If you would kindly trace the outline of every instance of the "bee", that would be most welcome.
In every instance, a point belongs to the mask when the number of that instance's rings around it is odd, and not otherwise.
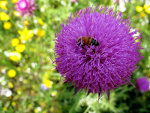
[[[77,43],[78,47],[81,43],[82,40],[83,43],[82,48],[85,44],[86,45],[89,47],[91,44],[95,46],[98,46],[99,44],[95,39],[87,36],[88,37],[84,36],[86,37],[81,37],[83,38],[79,37],[79,40],[78,38]]]

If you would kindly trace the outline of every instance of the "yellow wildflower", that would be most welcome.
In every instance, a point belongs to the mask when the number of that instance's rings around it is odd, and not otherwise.
[[[144,7],[142,8],[146,9],[150,6],[148,4],[144,4]]]
[[[52,88],[52,86],[53,82],[47,79],[44,79],[43,82],[47,88]]]
[[[13,14],[17,17],[21,16],[20,15],[20,13],[18,11],[14,11]]]
[[[3,107],[3,110],[6,111],[8,109],[5,107]]]
[[[141,18],[145,17],[145,13],[141,12],[140,15]]]
[[[28,108],[32,108],[32,104],[28,104]]]
[[[44,25],[44,23],[42,19],[41,18],[38,20],[39,24]]]
[[[8,15],[4,12],[0,12],[0,20],[4,21],[8,21],[10,19]]]
[[[16,76],[16,71],[14,69],[10,69],[7,74],[8,74],[9,77],[12,78]]]
[[[35,113],[38,113],[38,109],[36,107],[34,110]]]
[[[6,1],[0,1],[0,7],[5,10],[7,10],[7,6],[8,2]]]
[[[37,32],[37,36],[42,37],[46,36],[45,35],[45,31],[41,29],[40,28]]]
[[[57,94],[57,91],[53,91],[51,95],[54,96],[58,95]]]
[[[150,14],[150,6],[148,6],[145,10],[146,13]]]
[[[24,25],[29,25],[29,21],[27,20],[25,20],[24,23]]]
[[[17,95],[18,93],[20,96],[21,92],[21,89],[18,89],[17,91]]]
[[[16,102],[14,101],[10,104],[12,104],[12,106],[16,106]]]
[[[19,61],[21,58],[21,54],[19,52],[15,51],[9,54],[11,55],[9,56],[10,60],[15,61]]]
[[[20,35],[20,37],[19,37],[23,43],[23,41],[26,41],[30,39],[34,36],[34,34],[33,30],[28,30],[28,28],[26,26],[22,31],[18,31],[18,32]]]
[[[11,45],[14,46],[18,45],[19,43],[19,39],[17,38],[15,38],[11,40]]]
[[[143,11],[143,7],[139,6],[136,6],[136,11],[138,12],[142,12]]]
[[[17,52],[23,52],[25,50],[26,46],[24,44],[20,44],[18,45],[17,45],[15,49],[16,49]]]
[[[8,86],[11,88],[13,88],[14,87],[12,82],[8,82]]]
[[[9,22],[5,22],[3,26],[5,30],[6,29],[9,30],[12,26],[13,25]]]
[[[12,0],[12,3],[17,3],[19,1],[17,0]]]

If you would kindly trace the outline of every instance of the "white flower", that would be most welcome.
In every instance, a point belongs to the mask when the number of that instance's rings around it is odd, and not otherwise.
[[[6,97],[10,97],[12,94],[11,90],[8,89],[5,94]]]
[[[6,74],[6,69],[4,68],[0,71],[4,74]]]
[[[38,65],[36,64],[38,63],[34,62],[30,65],[34,68]]]
[[[3,75],[0,79],[0,84],[4,79],[5,77]]]
[[[8,89],[0,89],[0,95],[2,95],[3,97],[3,95],[7,97],[11,96],[12,95],[12,91]]]
[[[40,113],[41,109],[42,111],[41,107],[37,107],[37,109]]]
[[[10,56],[10,52],[6,51],[4,51],[4,55],[7,57],[9,57]]]
[[[23,77],[20,77],[19,80],[20,81],[22,82],[23,81]]]

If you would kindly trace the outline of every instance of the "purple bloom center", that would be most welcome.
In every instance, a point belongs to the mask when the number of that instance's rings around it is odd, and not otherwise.
[[[20,0],[17,4],[19,9],[24,10],[28,7],[28,2],[25,0]]]

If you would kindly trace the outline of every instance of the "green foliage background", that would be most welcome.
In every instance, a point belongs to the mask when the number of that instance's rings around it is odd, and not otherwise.
[[[97,95],[91,94],[87,96],[84,91],[80,92],[75,95],[73,95],[75,89],[71,86],[67,84],[64,84],[63,79],[55,68],[55,64],[53,64],[49,57],[51,57],[54,61],[54,46],[55,32],[59,32],[59,28],[60,24],[64,22],[70,14],[80,10],[89,6],[95,7],[97,4],[112,7],[114,7],[114,10],[120,10],[119,4],[124,2],[116,3],[112,0],[80,0],[76,3],[73,3],[68,0],[36,0],[36,2],[38,9],[34,12],[34,16],[28,17],[23,18],[22,16],[18,17],[14,16],[13,12],[15,11],[15,4],[8,0],[7,11],[0,9],[0,12],[6,12],[10,16],[10,20],[8,21],[12,23],[12,28],[8,30],[4,29],[3,26],[4,22],[0,20],[0,78],[4,77],[4,80],[0,80],[0,93],[2,89],[8,89],[12,92],[11,96],[7,97],[4,95],[0,95],[0,113],[54,113],[127,113],[125,112],[134,113],[141,113],[150,111],[150,92],[142,93],[138,91],[135,87],[128,85],[121,86],[110,93],[110,99],[109,102],[106,95],[102,96],[99,100]],[[138,77],[145,76],[150,77],[150,31],[150,14],[143,11],[144,17],[141,16],[141,12],[136,12],[136,6],[142,6],[142,7],[146,4],[146,0],[126,0],[125,5],[126,10],[123,13],[123,18],[127,18],[130,16],[132,24],[131,24],[135,29],[139,29],[139,32],[142,33],[143,39],[142,45],[144,49],[140,51],[144,54],[144,58],[139,64],[140,68],[133,73],[132,81],[135,85],[135,82]],[[24,19],[29,21],[28,29],[32,29],[33,31],[39,29],[43,29],[45,33],[44,37],[40,37],[35,33],[33,37],[29,42],[25,43],[26,47],[25,51],[22,53],[22,57],[20,61],[16,62],[11,61],[5,54],[6,51],[14,51],[14,47],[12,47],[11,43],[11,39],[19,37],[18,30],[22,30],[25,26],[23,23]],[[47,77],[47,79],[53,82],[52,87],[45,90],[41,90],[41,85],[45,76]],[[10,78],[7,73],[9,69],[14,69],[17,73],[14,78]],[[38,19],[42,19],[45,25],[40,25],[37,21]],[[9,81],[13,84],[13,88],[8,85]],[[33,68],[32,63],[38,64]],[[56,95],[52,95],[53,91],[56,91]],[[18,23],[19,23],[23,28],[18,27]]]

